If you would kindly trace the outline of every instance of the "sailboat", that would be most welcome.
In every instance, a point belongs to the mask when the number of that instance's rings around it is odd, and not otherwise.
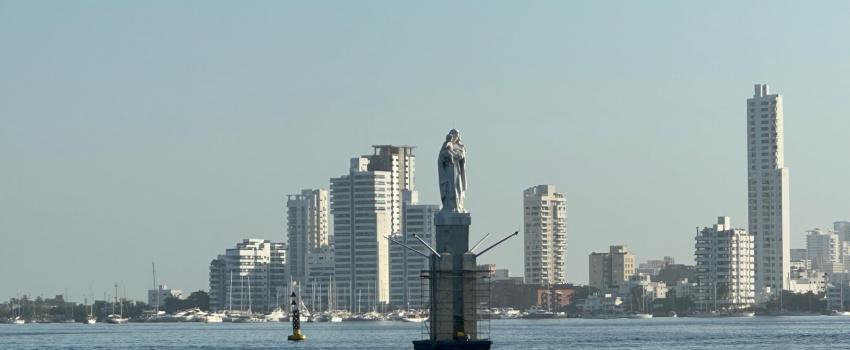
[[[84,305],[88,306],[89,308],[86,319],[85,320],[85,324],[87,324],[91,325],[96,324],[97,321],[93,311],[93,303],[92,305],[88,305],[87,299],[84,299]]]
[[[19,316],[16,311],[15,313],[13,310],[13,314],[15,314],[15,316],[9,319],[9,323],[14,324],[25,324],[25,320],[22,316],[23,312],[21,309],[19,309],[21,314]],[[12,310],[12,305],[10,302],[9,308],[10,306],[10,310]],[[22,306],[24,304],[21,304],[21,308]]]
[[[113,324],[124,324],[129,320],[123,316],[123,300],[120,304],[120,310],[118,314],[115,313],[115,306],[119,303],[118,298],[118,286],[115,282],[115,292],[114,301],[112,307],[112,313],[106,317],[106,322]]]
[[[628,318],[637,319],[650,319],[654,316],[650,313],[646,313],[646,302],[645,291],[642,285],[641,288],[641,302],[640,307],[641,305],[639,312],[629,315]]]

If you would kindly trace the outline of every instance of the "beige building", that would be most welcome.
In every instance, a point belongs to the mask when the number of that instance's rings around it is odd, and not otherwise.
[[[598,253],[594,252],[589,255],[589,285],[602,290],[617,288],[629,279],[636,272],[635,257],[622,245],[609,246],[609,252],[605,253]]]
[[[565,194],[556,192],[555,185],[539,185],[527,189],[523,191],[524,203],[524,274],[526,283],[546,285],[566,283],[566,243],[567,235]]]

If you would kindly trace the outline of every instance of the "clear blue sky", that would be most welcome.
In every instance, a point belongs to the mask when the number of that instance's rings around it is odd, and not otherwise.
[[[328,187],[328,179],[346,172],[349,157],[370,152],[371,144],[405,143],[418,146],[417,186],[425,202],[437,202],[434,164],[438,147],[448,128],[459,128],[469,149],[469,206],[476,238],[487,232],[502,234],[521,228],[521,191],[540,183],[552,183],[568,195],[568,280],[583,283],[587,281],[587,253],[625,243],[641,261],[666,255],[691,263],[695,227],[712,224],[716,215],[730,215],[736,227],[746,227],[745,103],[755,83],[766,82],[785,96],[786,164],[790,169],[793,246],[803,246],[804,230],[850,219],[849,177],[850,123],[850,2],[717,1],[389,2],[39,1],[2,1],[0,8],[0,299],[24,293],[49,296],[67,289],[74,300],[93,289],[98,296],[116,281],[125,283],[129,297],[140,298],[151,284],[150,261],[156,261],[161,282],[186,290],[207,289],[208,262],[244,237],[285,240],[284,197],[303,188]],[[522,274],[522,239],[515,239],[483,259]]]

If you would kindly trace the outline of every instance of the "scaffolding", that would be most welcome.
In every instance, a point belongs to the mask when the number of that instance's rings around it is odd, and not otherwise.
[[[432,292],[431,285],[435,284],[434,292],[438,295],[451,295],[458,284],[454,282],[448,283],[434,283],[435,279],[445,281],[455,281],[459,279],[465,279],[461,285],[466,286],[463,293],[472,293],[472,298],[463,298],[464,321],[464,328],[470,340],[480,340],[489,339],[491,330],[489,313],[491,300],[491,275],[488,270],[479,269],[475,270],[464,270],[459,273],[452,271],[434,271],[422,270],[420,274],[421,287],[423,292],[420,296],[421,305],[430,305],[440,307],[440,305],[432,305]],[[422,322],[421,331],[421,339],[425,340],[429,339],[433,340],[432,328],[433,316],[429,315],[426,321]]]

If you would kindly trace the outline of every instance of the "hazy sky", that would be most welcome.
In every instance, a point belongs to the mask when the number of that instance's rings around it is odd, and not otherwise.
[[[126,285],[128,296],[141,299],[152,283],[149,263],[156,261],[161,282],[189,291],[208,288],[208,262],[247,236],[285,241],[285,196],[303,188],[328,187],[328,179],[348,172],[348,158],[371,152],[371,144],[403,143],[418,146],[416,183],[424,202],[438,202],[435,163],[439,146],[449,128],[459,128],[468,147],[469,188],[467,205],[473,215],[473,239],[486,233],[503,234],[522,228],[522,189],[549,182],[568,195],[568,281],[587,282],[587,254],[625,243],[642,261],[667,255],[692,263],[695,227],[713,224],[716,215],[730,215],[735,226],[746,228],[746,99],[752,95],[754,83],[766,82],[785,99],[786,165],[790,168],[793,247],[804,246],[804,230],[850,219],[850,103],[850,2],[662,1],[369,2],[57,1],[0,1],[0,300],[23,293],[48,296],[68,290],[73,300],[92,289],[99,297],[117,281]],[[482,257],[522,274],[521,237]]]

